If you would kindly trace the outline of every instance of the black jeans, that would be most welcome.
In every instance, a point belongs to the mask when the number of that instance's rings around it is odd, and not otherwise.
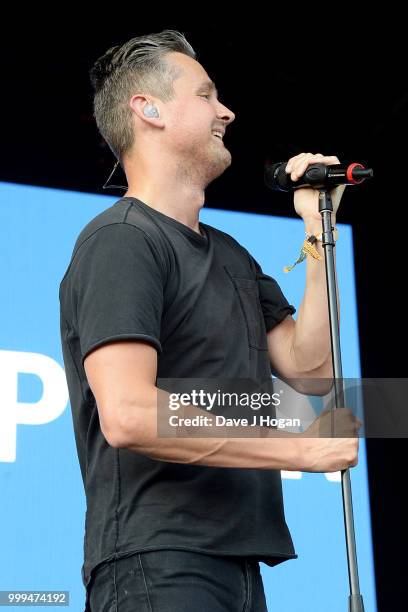
[[[140,553],[104,564],[96,570],[89,585],[86,612],[267,612],[264,590],[258,562],[249,559],[241,558],[212,556],[195,552],[171,550],[160,550]]]

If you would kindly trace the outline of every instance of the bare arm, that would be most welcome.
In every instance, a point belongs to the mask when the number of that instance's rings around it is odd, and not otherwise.
[[[311,257],[306,257],[306,284],[304,296],[299,308],[298,316],[296,322],[290,314],[267,334],[270,360],[285,378],[306,378],[310,377],[321,378],[332,377],[330,330],[329,323],[325,269],[325,262],[316,260]],[[324,258],[324,252],[321,243],[317,243],[316,249]],[[336,303],[340,314],[339,298]]]
[[[310,449],[314,442],[287,433],[268,428],[250,427],[252,437],[231,437],[231,428],[225,428],[225,438],[157,437],[157,388],[155,384],[157,373],[157,352],[151,345],[141,341],[120,341],[103,345],[88,355],[84,363],[87,378],[96,400],[102,432],[111,446],[130,450],[158,460],[178,463],[225,467],[318,471],[336,471],[352,464],[356,460],[355,440],[343,440],[342,452],[333,453],[333,447],[325,465],[316,462],[316,457],[309,450],[309,460],[304,455],[303,447]],[[184,416],[202,415],[203,411],[193,406],[184,406]],[[316,438],[314,446],[318,449],[320,459],[324,460],[326,455],[321,446],[328,443]],[[339,446],[340,439],[328,441]],[[223,434],[221,428],[217,427],[217,435]]]
[[[268,333],[268,345],[271,362],[282,377],[302,379],[324,379],[333,377],[329,319],[327,305],[327,294],[324,252],[321,242],[317,242],[315,246],[322,257],[320,261],[308,256],[306,260],[306,284],[305,291],[296,322],[290,318],[282,322]],[[305,223],[305,231],[315,235],[322,231],[321,215],[319,211],[319,189],[297,189],[294,194],[294,204],[296,212],[302,217]],[[324,156],[320,154],[302,153],[288,160],[286,171],[294,182],[300,178],[310,163],[336,164],[340,163],[336,156]],[[332,226],[335,226],[336,214],[345,186],[339,186],[331,191],[333,210],[331,217]],[[339,301],[337,301],[338,312],[340,312]]]

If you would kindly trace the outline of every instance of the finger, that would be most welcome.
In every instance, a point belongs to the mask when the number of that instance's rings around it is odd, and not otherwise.
[[[322,416],[326,414],[327,414],[333,410],[331,408],[327,408],[323,410],[320,414],[320,416]]]
[[[301,153],[289,159],[285,170],[286,170],[287,173],[290,173],[292,170],[297,161],[302,158],[306,155],[309,155],[306,153]]]
[[[339,164],[340,162],[337,156],[323,156],[322,163],[326,164],[324,165]]]
[[[308,164],[309,159],[313,158],[313,153],[303,153],[295,159],[291,165],[291,170],[290,168],[291,176],[292,180],[296,180],[296,178],[304,172],[301,172],[302,168],[306,169]]]
[[[341,406],[336,410],[341,410],[343,414],[346,414],[353,415],[353,413],[352,409],[345,406]]]
[[[316,163],[333,163],[331,162],[325,162],[325,160],[333,158],[326,158],[320,154],[316,154],[308,153],[303,157],[295,161],[291,171],[291,179],[295,181],[304,174],[309,165]]]
[[[340,162],[337,156],[324,156],[320,153],[314,154],[310,153],[306,153],[301,156],[294,157],[292,164],[288,167],[291,174],[291,179],[295,181],[301,176],[303,175],[309,165],[315,163],[322,163],[325,165],[339,164]]]

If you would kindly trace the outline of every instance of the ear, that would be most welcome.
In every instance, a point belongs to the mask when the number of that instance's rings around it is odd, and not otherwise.
[[[147,123],[149,123],[157,127],[164,127],[164,123],[161,118],[162,110],[158,105],[155,99],[148,99],[145,95],[141,94],[135,94],[130,100],[129,104],[132,110],[137,116],[138,118]],[[157,109],[159,113],[160,117],[153,117],[149,116],[144,113],[144,109],[150,105],[154,105]]]

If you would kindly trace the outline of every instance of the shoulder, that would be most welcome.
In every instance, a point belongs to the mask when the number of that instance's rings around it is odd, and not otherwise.
[[[80,266],[83,260],[99,258],[113,257],[120,252],[125,256],[126,252],[131,253],[133,258],[139,253],[149,253],[154,261],[162,268],[166,268],[165,259],[161,254],[160,244],[153,224],[144,216],[135,212],[132,202],[121,199],[109,208],[103,211],[88,222],[81,231],[76,240],[69,265],[61,281],[61,285],[72,268]]]
[[[112,206],[96,216],[83,228],[78,236],[73,249],[72,258],[74,258],[78,250],[86,244],[91,239],[97,236],[98,232],[102,232],[104,235],[110,234],[114,240],[115,234],[120,234],[132,236],[137,234],[145,236],[147,240],[152,241],[154,227],[148,223],[143,215],[137,214],[131,202],[127,200],[121,199]]]

